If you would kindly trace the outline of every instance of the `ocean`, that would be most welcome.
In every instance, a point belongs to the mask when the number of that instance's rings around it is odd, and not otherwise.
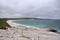
[[[21,24],[28,26],[37,27],[38,28],[51,29],[60,30],[60,20],[48,20],[44,19],[46,20],[42,19],[40,20],[27,20],[17,21],[13,21],[14,23]],[[60,33],[60,32],[59,31],[59,33]]]

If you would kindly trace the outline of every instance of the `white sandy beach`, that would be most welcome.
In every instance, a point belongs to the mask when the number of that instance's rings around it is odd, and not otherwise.
[[[6,30],[0,30],[0,40],[60,40],[60,34],[55,33],[51,32],[47,32],[46,30],[40,29],[30,27],[26,26],[28,27],[22,25],[16,24],[12,22],[14,20],[8,20],[7,23],[13,28],[9,28]]]

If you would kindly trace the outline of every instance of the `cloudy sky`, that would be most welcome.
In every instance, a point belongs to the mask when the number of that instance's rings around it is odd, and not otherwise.
[[[60,0],[0,0],[0,18],[17,18],[26,17],[30,17],[41,18],[45,18],[56,19],[60,19]]]

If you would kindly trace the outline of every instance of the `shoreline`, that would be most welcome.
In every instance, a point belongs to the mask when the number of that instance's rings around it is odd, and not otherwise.
[[[12,28],[16,28],[16,30],[14,31],[19,31],[23,29],[24,30],[17,35],[21,35],[22,35],[23,33],[24,37],[34,38],[35,40],[38,39],[38,36],[40,40],[46,40],[44,39],[48,40],[50,39],[51,40],[57,40],[58,39],[59,40],[60,38],[60,34],[52,32],[48,32],[47,30],[34,27],[30,26],[27,26],[19,24],[18,24],[11,22],[15,20],[8,20],[7,22]],[[25,29],[28,28],[28,30]],[[15,21],[17,21],[16,19]],[[19,21],[20,21],[20,20],[19,19]],[[21,29],[21,27],[22,27],[22,28]],[[16,33],[17,33],[18,32],[16,32]],[[20,34],[20,33],[21,33],[22,34]]]
[[[60,40],[60,35],[52,32],[46,32],[45,29],[40,29],[39,27],[39,29],[29,26],[31,27],[27,26],[28,27],[18,24],[17,24],[13,22],[15,20],[8,20],[5,22],[9,23],[7,24],[11,26],[11,28],[9,28],[6,30],[1,30],[0,28],[0,40]],[[28,28],[28,30],[24,29],[27,28]],[[20,20],[19,19],[19,21],[20,21]],[[31,28],[32,28],[32,29],[31,30]]]
[[[30,28],[39,30],[46,31],[46,33],[48,29],[40,28],[29,26],[28,26],[21,24],[14,23],[11,21],[17,21],[17,20],[7,20],[9,21],[5,21],[12,27],[23,26],[27,28]],[[59,33],[50,32],[47,33],[57,34]],[[19,20],[18,21],[22,21],[23,20]],[[60,35],[60,34],[59,34],[59,35]]]
[[[7,22],[9,25],[10,23],[15,25],[18,26],[23,26],[29,28],[41,29],[42,28],[38,28],[33,26],[29,26],[21,24],[14,23],[11,21],[18,21],[16,20],[8,20]],[[43,27],[42,29],[44,29]],[[19,19],[19,21],[20,21],[20,20]],[[12,25],[10,25],[10,26],[11,26]],[[45,28],[45,30],[46,30],[46,29]]]

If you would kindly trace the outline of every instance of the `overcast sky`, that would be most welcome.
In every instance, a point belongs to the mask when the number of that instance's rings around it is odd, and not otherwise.
[[[45,18],[56,19],[60,19],[60,0],[0,0],[0,18],[17,18],[26,17],[30,17],[41,18]]]

